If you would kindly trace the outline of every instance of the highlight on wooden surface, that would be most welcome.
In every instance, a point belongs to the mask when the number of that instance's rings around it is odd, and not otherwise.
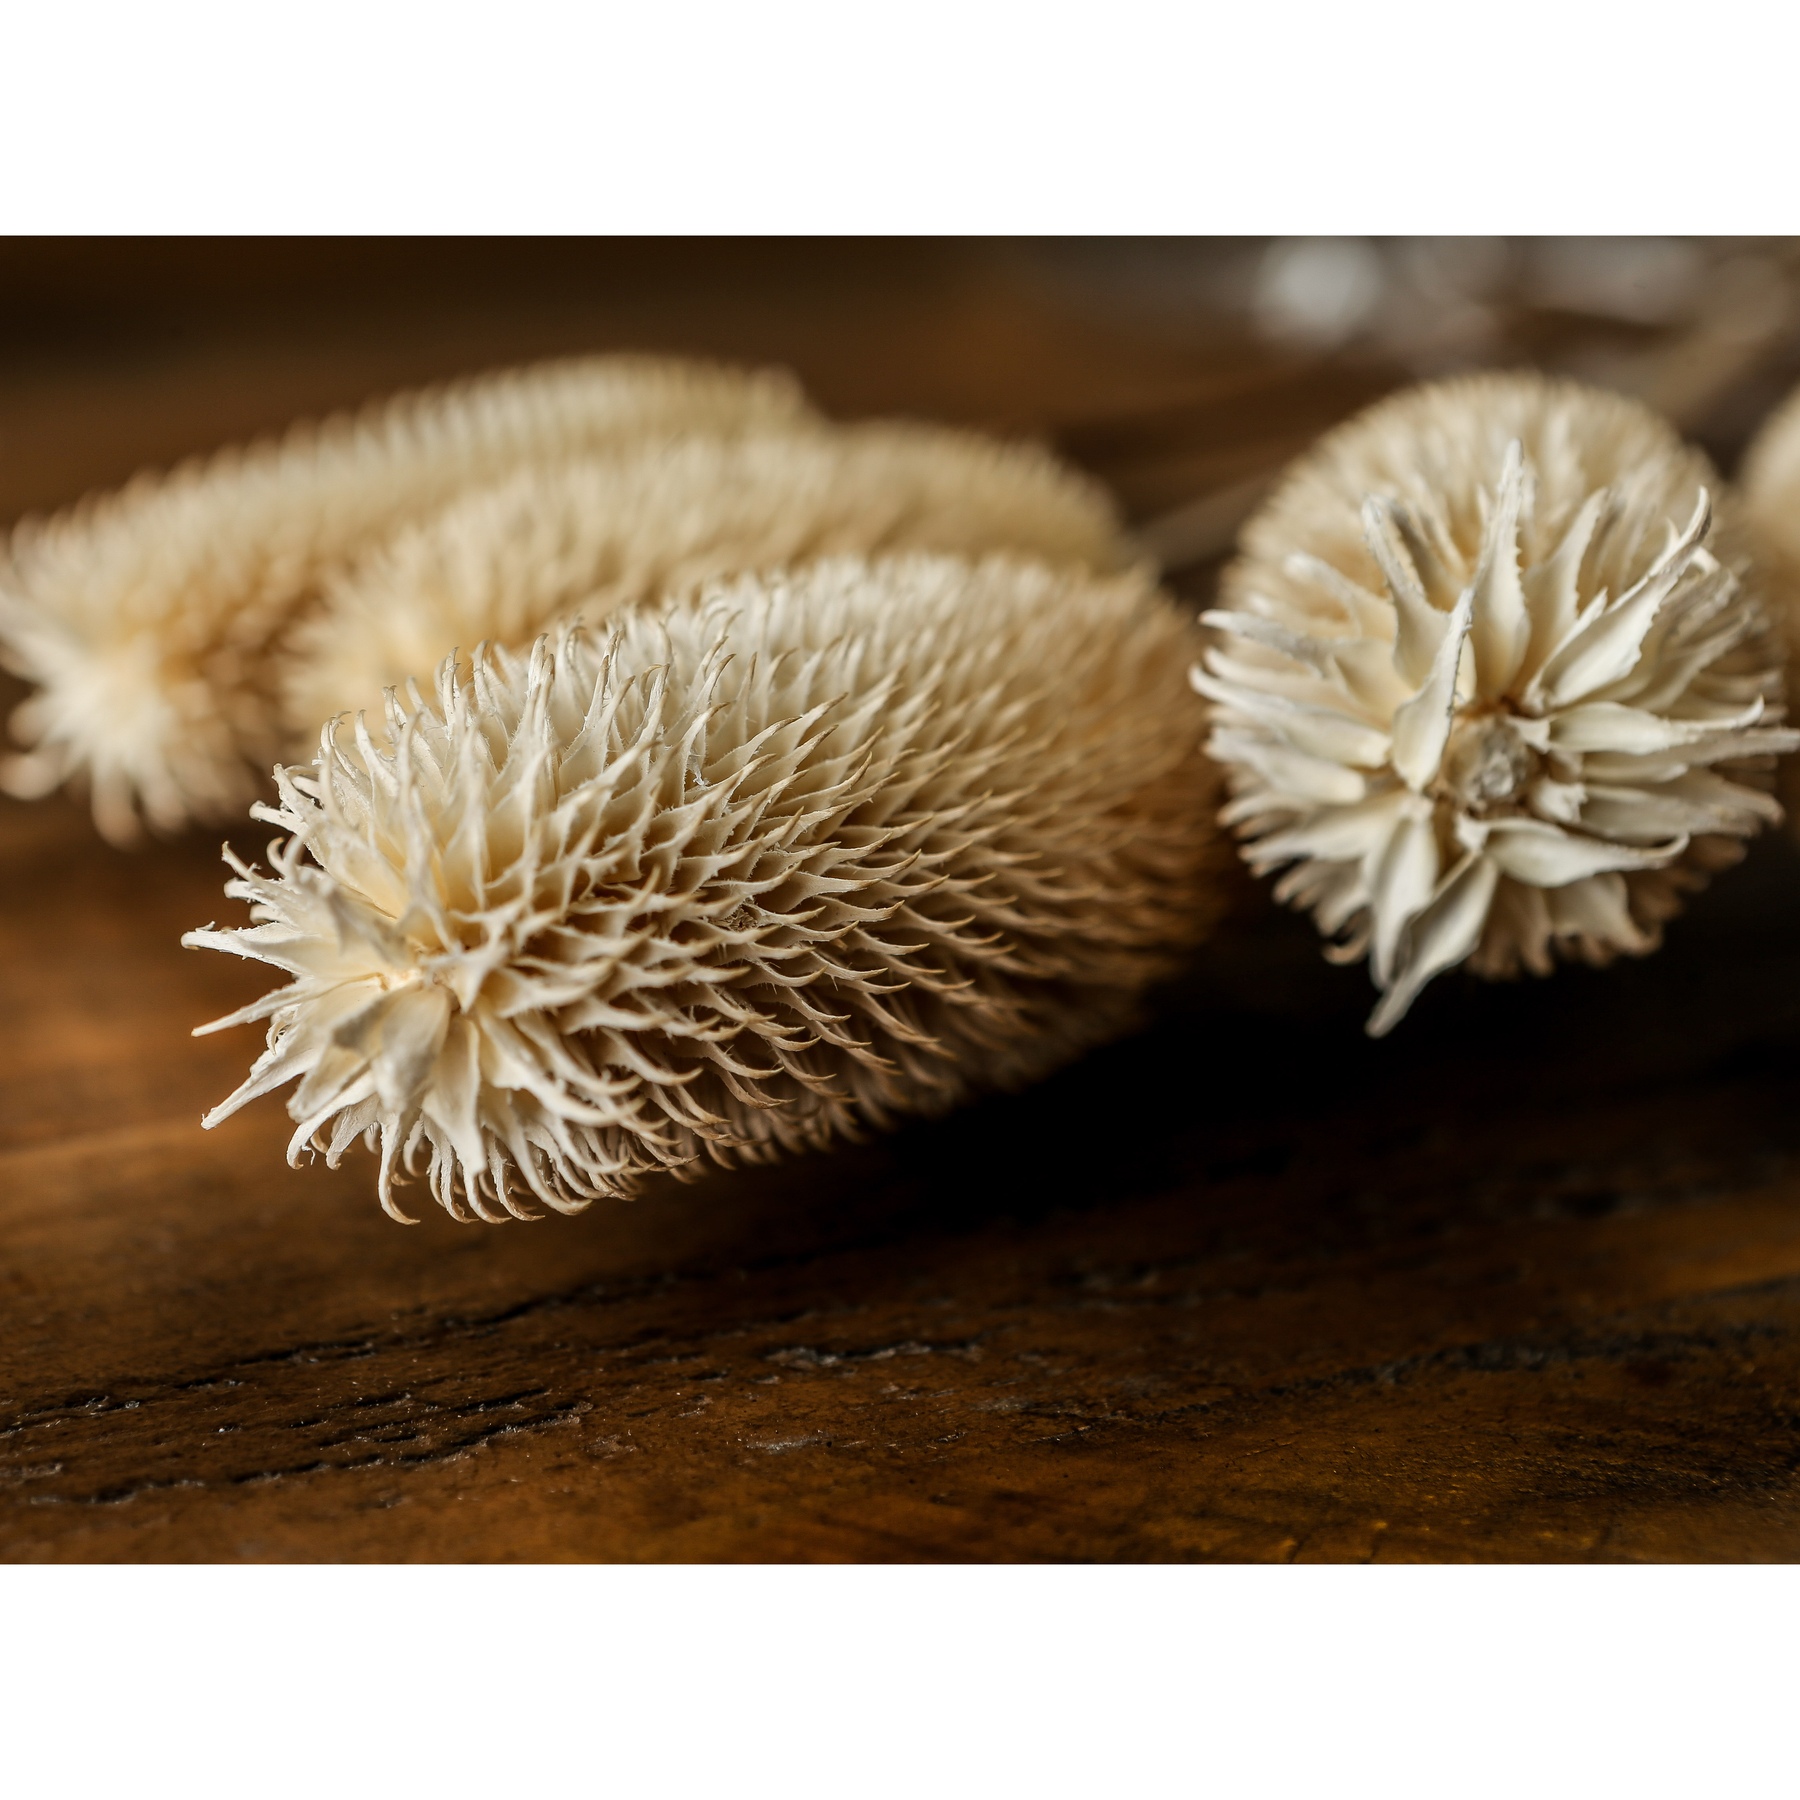
[[[1743,841],[1782,814],[1769,789],[1774,756],[1800,744],[1784,718],[1783,653],[1732,521],[1714,522],[1718,478],[1663,420],[1634,402],[1539,375],[1485,375],[1403,391],[1335,430],[1298,463],[1248,526],[1207,623],[1218,633],[1193,681],[1215,704],[1209,750],[1226,766],[1233,797],[1224,813],[1258,874],[1285,868],[1275,895],[1313,914],[1336,961],[1366,958],[1382,998],[1368,1024],[1375,1036],[1391,1030],[1429,979],[1461,963],[1490,979],[1552,970],[1552,951],[1594,963],[1653,951],[1684,893],[1741,856]]]
[[[14,528],[0,575],[0,654],[38,689],[13,715],[13,731],[30,749],[0,765],[0,780],[15,795],[40,796],[71,780],[87,784],[98,828],[113,842],[133,842],[145,822],[159,831],[239,819],[283,748],[275,660],[283,636],[335,571],[404,522],[521,466],[591,453],[649,430],[800,427],[812,414],[797,384],[785,374],[626,354],[572,359],[450,383],[292,429],[282,439],[226,449]]]
[[[792,565],[830,555],[924,550],[974,555],[997,549],[1102,570],[1130,560],[1114,504],[1105,489],[1033,445],[1001,443],[974,433],[906,422],[795,431],[647,437],[606,457],[524,470],[403,529],[328,585],[323,604],[293,632],[283,678],[287,715],[302,755],[334,713],[362,708],[379,718],[384,690],[415,678],[426,687],[443,656],[487,641],[523,649],[542,631],[578,613],[592,625],[620,608],[716,577]]]
[[[1139,993],[1203,936],[1216,910],[1212,770],[1200,752],[1204,713],[1184,682],[1193,630],[1143,570],[1109,579],[1007,557],[912,556],[832,560],[622,612],[601,636],[566,627],[522,654],[497,647],[389,708],[385,737],[341,719],[326,728],[314,766],[279,772],[281,806],[256,812],[289,834],[262,875],[227,854],[256,922],[183,940],[267,961],[295,979],[218,1025],[270,1019],[268,1050],[208,1124],[294,1079],[292,1160],[311,1148],[333,1165],[359,1138],[380,1151],[379,1194],[391,1213],[401,1173],[420,1172],[454,1216],[503,1220],[632,1192],[646,1173],[769,1158],[1027,1081],[1128,1025]]]

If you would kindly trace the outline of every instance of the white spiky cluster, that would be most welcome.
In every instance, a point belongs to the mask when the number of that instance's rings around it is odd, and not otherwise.
[[[1223,814],[1259,874],[1287,866],[1276,896],[1311,912],[1341,961],[1367,956],[1382,997],[1368,1028],[1388,1031],[1431,977],[1462,962],[1486,977],[1550,971],[1552,949],[1596,962],[1651,950],[1684,891],[1741,854],[1741,841],[1781,814],[1766,790],[1771,757],[1800,741],[1782,728],[1782,657],[1732,539],[1712,525],[1710,468],[1652,413],[1624,399],[1534,376],[1484,376],[1426,386],[1385,401],[1321,441],[1246,528],[1195,686],[1215,703],[1210,751],[1226,768],[1233,798]]]
[[[241,816],[282,744],[273,647],[330,576],[402,523],[525,464],[588,454],[649,431],[801,427],[811,416],[798,386],[784,376],[639,357],[595,357],[498,374],[409,395],[245,448],[232,448],[16,528],[0,578],[0,648],[10,666],[39,689],[14,715],[13,732],[32,749],[0,769],[9,791],[31,797],[74,778],[88,783],[98,827],[115,842],[135,838],[140,814],[158,829]]]
[[[336,712],[364,708],[379,717],[384,689],[414,678],[425,686],[445,653],[487,642],[519,647],[578,611],[591,626],[624,606],[721,576],[793,565],[835,554],[924,550],[971,555],[1005,549],[1047,561],[1104,569],[1125,560],[1116,513],[1105,492],[1041,450],[923,424],[881,423],[823,431],[655,440],[601,458],[529,470],[408,527],[333,583],[322,606],[293,635],[285,682],[288,720],[306,745]]]
[[[295,979],[220,1025],[270,1018],[269,1044],[246,1083],[206,1123],[293,1079],[294,1158],[310,1145],[334,1164],[359,1138],[380,1149],[383,1205],[401,1171],[421,1172],[451,1213],[494,1220],[631,1192],[647,1172],[765,1158],[1036,1075],[1121,1026],[1139,993],[1211,920],[1208,816],[1215,780],[1200,750],[1204,713],[1185,685],[1192,631],[1141,572],[1108,580],[1013,559],[836,559],[624,612],[599,636],[568,627],[521,655],[498,648],[388,715],[389,739],[338,722],[310,770],[281,772],[272,875],[237,867],[229,892],[254,903],[252,926],[192,932],[185,941],[265,960]]]

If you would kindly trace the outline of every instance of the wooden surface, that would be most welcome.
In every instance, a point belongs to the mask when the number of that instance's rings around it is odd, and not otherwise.
[[[1506,988],[1443,980],[1388,1042],[1365,1041],[1366,976],[1322,964],[1312,929],[1243,887],[1233,919],[1144,1031],[1034,1090],[860,1147],[525,1227],[392,1226],[375,1207],[370,1165],[287,1171],[285,1113],[271,1099],[208,1135],[197,1118],[241,1078],[258,1034],[186,1035],[261,990],[257,970],[177,947],[183,929],[232,912],[209,837],[122,855],[102,847],[74,804],[0,805],[0,1552],[13,1559],[467,1558],[1728,1559],[1800,1556],[1800,854],[1772,839],[1697,904],[1653,960]],[[217,251],[141,267],[130,304],[74,251],[0,266],[0,497],[13,512],[241,429],[417,376],[583,344],[658,344],[785,359],[843,412],[906,408],[1056,432],[1144,513],[1255,472],[1392,378],[1376,370],[1286,370],[1235,341],[1150,335],[1076,306],[1010,251],[881,248],[652,265],[629,293],[557,264],[431,312],[415,265],[400,263],[391,307],[291,297],[305,254],[219,299]]]

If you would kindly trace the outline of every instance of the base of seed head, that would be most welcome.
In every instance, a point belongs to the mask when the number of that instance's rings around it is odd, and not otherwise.
[[[696,596],[630,610],[599,634],[568,626],[524,653],[490,649],[388,712],[388,734],[337,721],[310,769],[278,771],[281,805],[257,813],[289,834],[262,875],[228,855],[255,923],[183,939],[268,962],[293,980],[217,1026],[269,1019],[268,1046],[249,1079],[206,1123],[292,1081],[290,1161],[310,1148],[334,1165],[359,1139],[380,1152],[380,1198],[391,1214],[402,1174],[420,1173],[453,1216],[489,1220],[574,1210],[646,1179],[822,1145],[1040,1075],[1128,1024],[1139,995],[1205,933],[1217,908],[1203,711],[1184,683],[1193,632],[1143,573],[1105,580],[1015,559],[826,560],[794,574],[739,577]]]
[[[1733,528],[1715,522],[1716,477],[1664,422],[1635,403],[1568,383],[1526,375],[1476,377],[1413,389],[1382,403],[1321,440],[1246,528],[1218,608],[1203,617],[1216,637],[1193,681],[1214,704],[1210,752],[1224,767],[1233,798],[1222,814],[1256,873],[1282,871],[1276,897],[1312,913],[1338,961],[1367,960],[1382,997],[1368,1024],[1375,1036],[1392,1029],[1431,978],[1460,964],[1488,978],[1550,971],[1555,953],[1597,963],[1653,950],[1686,891],[1741,855],[1743,841],[1782,815],[1768,791],[1772,758],[1800,743],[1783,725],[1782,653]]]

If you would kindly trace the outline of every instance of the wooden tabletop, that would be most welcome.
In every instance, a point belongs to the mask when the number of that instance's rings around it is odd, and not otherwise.
[[[187,1035],[262,990],[256,969],[177,947],[183,929],[236,916],[211,836],[115,853],[72,801],[0,804],[0,1552],[12,1559],[1791,1559],[1800,1540],[1800,850],[1773,837],[1699,899],[1655,958],[1504,987],[1446,978],[1382,1044],[1363,1038],[1367,975],[1324,965],[1313,930],[1242,881],[1231,919],[1142,1031],[1033,1090],[849,1149],[525,1226],[392,1225],[374,1203],[372,1161],[287,1170],[288,1118],[273,1098],[206,1134],[198,1117],[242,1079],[259,1034]],[[1294,367],[1239,339],[1113,310],[1016,245],[535,252],[514,269],[494,251],[280,248],[48,251],[0,267],[0,501],[10,515],[236,433],[422,377],[571,348],[670,347],[789,362],[836,411],[910,410],[1048,432],[1116,482],[1138,516],[1247,480],[1397,377],[1370,364]]]

